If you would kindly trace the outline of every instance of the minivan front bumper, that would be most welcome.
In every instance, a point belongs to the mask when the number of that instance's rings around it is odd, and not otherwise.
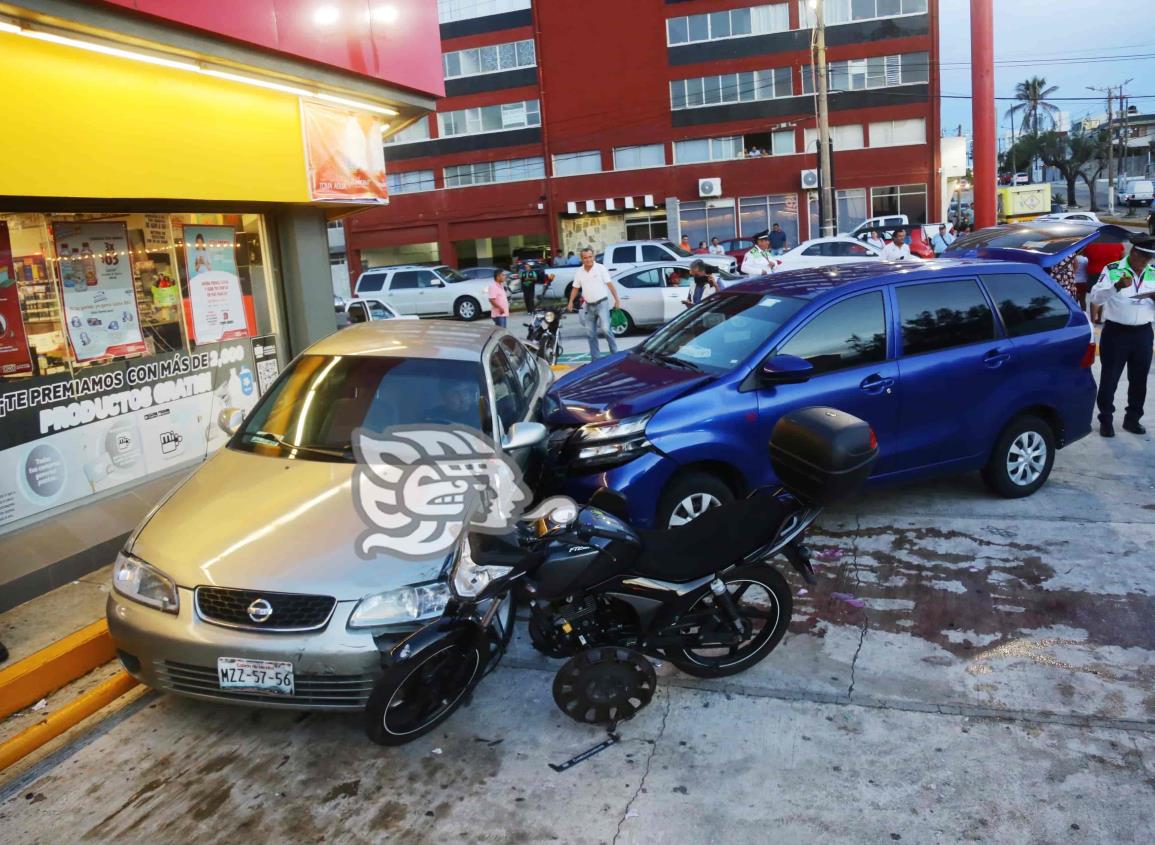
[[[624,464],[606,469],[592,469],[587,471],[572,468],[567,471],[561,481],[562,491],[579,502],[586,502],[599,488],[606,487],[622,493],[627,497],[631,526],[649,528],[653,526],[657,512],[658,502],[664,488],[678,468],[677,462],[651,449]]]

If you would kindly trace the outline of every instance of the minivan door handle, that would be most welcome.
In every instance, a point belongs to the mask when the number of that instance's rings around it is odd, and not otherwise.
[[[983,357],[983,364],[989,368],[995,369],[1001,366],[1011,358],[1010,352],[996,348],[988,351]]]
[[[860,383],[860,389],[865,393],[872,395],[876,395],[891,392],[895,381],[894,378],[884,377],[876,373],[868,376]]]

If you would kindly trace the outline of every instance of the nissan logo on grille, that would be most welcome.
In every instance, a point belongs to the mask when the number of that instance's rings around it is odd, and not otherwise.
[[[249,618],[256,623],[262,623],[268,620],[272,614],[273,610],[272,606],[265,598],[258,598],[248,606],[247,611]]]

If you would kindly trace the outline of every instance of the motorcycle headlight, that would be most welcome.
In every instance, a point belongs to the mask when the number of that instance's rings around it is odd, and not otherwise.
[[[554,322],[556,318],[556,314],[551,311],[550,312],[546,312],[545,317],[546,322],[550,323]]]
[[[505,576],[513,570],[513,566],[485,566],[477,564],[473,558],[467,534],[461,542],[452,577],[453,592],[459,597],[472,599],[481,595],[493,580]]]
[[[380,593],[368,595],[361,599],[351,615],[348,624],[349,628],[369,628],[418,622],[441,616],[450,597],[448,585],[444,580],[432,583],[411,585]]]
[[[174,581],[156,568],[122,551],[117,555],[113,572],[113,586],[116,592],[129,599],[163,611],[174,614],[178,613],[179,603],[178,592]]]

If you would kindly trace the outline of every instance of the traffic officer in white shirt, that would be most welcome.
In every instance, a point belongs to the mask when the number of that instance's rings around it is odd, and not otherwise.
[[[593,249],[585,248],[580,253],[582,263],[575,275],[567,308],[571,313],[574,308],[574,302],[580,291],[584,301],[582,317],[586,327],[591,360],[599,359],[598,336],[599,325],[606,338],[610,354],[617,353],[617,346],[612,332],[609,299],[612,295],[615,309],[622,307],[616,289],[605,267],[595,262]]]
[[[1101,372],[1097,398],[1101,436],[1113,437],[1114,396],[1122,373],[1126,366],[1128,380],[1128,399],[1122,426],[1126,432],[1145,435],[1146,429],[1138,422],[1143,414],[1148,375],[1152,361],[1155,301],[1155,270],[1150,263],[1155,252],[1155,237],[1143,234],[1133,236],[1131,250],[1125,258],[1107,265],[1089,294],[1091,304],[1102,306],[1104,323],[1099,344]]]
[[[771,253],[769,231],[762,231],[754,236],[755,244],[746,253],[741,266],[741,273],[745,275],[758,276],[772,273],[779,262]]]
[[[911,260],[912,256],[909,245],[905,241],[906,231],[901,228],[893,230],[891,242],[887,244],[883,249],[882,256],[883,260],[893,261],[898,260]]]

